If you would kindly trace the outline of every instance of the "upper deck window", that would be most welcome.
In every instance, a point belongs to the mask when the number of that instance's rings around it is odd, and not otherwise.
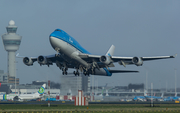
[[[58,31],[63,32],[61,30],[57,29],[54,31]]]

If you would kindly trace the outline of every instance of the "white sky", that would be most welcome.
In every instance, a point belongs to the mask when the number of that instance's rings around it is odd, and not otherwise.
[[[79,0],[75,1],[71,0],[28,0],[0,0],[0,35],[6,33],[6,28],[10,20],[14,20],[16,26],[18,26],[17,34],[22,35],[22,40],[20,48],[17,52],[24,56],[34,56],[54,54],[55,52],[52,48],[49,42],[49,35],[57,28],[63,29],[65,31],[74,38],[87,50],[93,54],[104,55],[111,45],[114,44],[116,48],[115,51],[115,55],[120,56],[155,56],[179,54],[180,43],[180,1],[176,0],[171,1],[167,0],[138,0],[134,1],[124,0]],[[174,69],[177,69],[177,82],[180,78],[180,72],[179,70],[180,58],[178,55],[175,59],[161,60],[146,62],[140,67],[134,66],[128,66],[125,68],[117,64],[115,69],[130,70],[137,70],[141,73],[133,74],[135,73],[127,74],[113,74],[112,77],[97,77],[100,85],[105,85],[105,83],[109,83],[109,85],[127,85],[130,83],[145,83],[146,68],[148,71],[148,80],[149,88],[152,81],[154,84],[154,88],[160,88],[165,87],[167,82],[169,87],[174,88],[175,74]],[[23,64],[22,59],[17,59],[17,77],[20,78],[20,83],[30,83],[35,80],[45,80],[49,79],[55,82],[59,82],[60,78],[62,72],[54,65],[49,68],[45,66],[40,67],[37,62],[32,66],[30,67]],[[4,49],[2,41],[0,41],[0,69],[7,72],[7,53]],[[178,81],[176,87],[180,87],[180,83]]]

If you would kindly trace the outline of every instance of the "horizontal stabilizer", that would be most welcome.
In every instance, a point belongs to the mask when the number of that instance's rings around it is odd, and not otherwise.
[[[20,56],[18,52],[16,55],[17,58],[24,58],[26,56]]]
[[[134,72],[138,72],[140,71],[135,71],[123,70],[107,70],[111,73],[129,73]]]

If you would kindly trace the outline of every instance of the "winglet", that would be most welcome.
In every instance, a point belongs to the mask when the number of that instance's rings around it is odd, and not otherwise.
[[[177,55],[176,53],[173,57],[175,58]]]
[[[178,55],[176,54],[172,56],[170,56],[170,58],[174,58]]]

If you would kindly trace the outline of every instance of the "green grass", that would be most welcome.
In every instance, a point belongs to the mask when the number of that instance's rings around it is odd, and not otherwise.
[[[55,113],[76,113],[85,113],[83,112],[90,113],[115,113],[119,112],[124,113],[158,113],[162,112],[171,113],[180,113],[180,104],[162,104],[158,106],[160,107],[144,107],[150,105],[138,104],[92,104],[88,106],[88,108],[87,110],[87,106],[83,106],[65,105],[53,105],[50,107],[43,105],[31,105],[13,104],[3,104],[5,105],[0,105],[0,113],[12,113],[10,112],[17,113]]]

